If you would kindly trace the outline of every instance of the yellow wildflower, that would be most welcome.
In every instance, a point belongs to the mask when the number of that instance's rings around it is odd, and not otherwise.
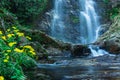
[[[0,76],[0,80],[4,80],[4,77],[2,76]]]
[[[6,50],[8,53],[12,51],[10,50]]]
[[[35,55],[37,54],[33,51],[28,51],[31,53],[33,54],[31,55]]]
[[[21,33],[20,32],[16,33],[18,36],[24,36],[24,33]]]
[[[11,42],[7,44],[11,47],[16,44],[18,43],[15,42]]]
[[[15,48],[14,51],[17,52],[21,53],[25,50],[20,50],[19,48]]]
[[[31,37],[27,36],[25,37],[29,40],[31,40]]]
[[[31,50],[31,51],[35,51],[34,50],[30,45],[26,45],[26,46],[23,47],[26,48],[27,48]]]
[[[15,35],[13,34],[8,34],[7,37],[9,38]]]
[[[0,37],[4,40],[6,40],[6,36],[4,36]]]
[[[3,62],[7,63],[8,61],[8,59],[4,59]]]
[[[1,34],[3,34],[1,30],[0,33]]]

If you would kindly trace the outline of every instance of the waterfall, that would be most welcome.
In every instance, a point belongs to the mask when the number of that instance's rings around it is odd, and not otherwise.
[[[55,0],[54,5],[53,15],[51,29],[51,36],[56,38],[62,40],[64,39],[63,32],[64,28],[63,15],[63,9],[62,4],[63,6],[63,0]]]
[[[98,34],[100,27],[99,18],[97,14],[95,9],[96,3],[95,4],[94,0],[80,0],[76,1],[72,0],[55,0],[54,3],[53,15],[51,25],[51,36],[59,40],[65,41],[68,42],[83,44],[89,44],[95,42],[99,35]],[[101,49],[99,49],[99,47],[94,48],[94,46],[93,45],[89,45],[89,49],[91,50],[92,54],[92,56],[98,56],[106,54],[108,54],[109,53]],[[70,24],[73,23],[70,17],[71,17],[71,14],[73,18],[76,17],[78,17],[79,21],[78,25],[74,25]],[[75,7],[77,8],[75,10],[74,6],[79,6],[77,7],[79,8]],[[72,5],[76,2],[77,2],[76,5]],[[71,9],[68,9],[69,8]]]
[[[80,34],[81,42],[82,44],[86,44],[94,42],[98,37],[98,30],[100,26],[99,23],[98,16],[95,10],[94,5],[95,7],[95,2],[92,0],[79,0],[80,6],[81,4],[80,17],[79,18],[81,22],[80,23]]]
[[[79,2],[81,6],[80,5],[81,8],[80,13],[80,17],[79,18],[81,22],[80,23],[80,33],[81,43],[83,44],[87,44],[95,42],[99,35],[98,34],[100,27],[98,16],[96,12],[94,6],[95,8],[95,2],[92,0],[79,0]],[[89,49],[91,50],[92,56],[97,57],[97,56],[101,56],[105,54],[107,54],[109,53],[104,50],[100,49],[99,48],[99,47],[91,45],[89,45]]]

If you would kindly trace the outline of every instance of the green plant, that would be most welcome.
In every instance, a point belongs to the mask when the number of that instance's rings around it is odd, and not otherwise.
[[[79,23],[79,18],[75,16],[72,16],[70,17],[73,23]]]
[[[109,1],[110,3],[110,0],[103,0],[104,2],[104,3],[108,4]]]
[[[46,7],[47,9],[48,0],[0,0],[0,7],[6,8],[8,10],[13,13],[17,16],[19,21],[22,23],[26,23],[27,22],[28,23],[34,19],[37,17],[35,16],[37,16],[45,11]]]
[[[113,18],[118,15],[120,10],[120,8],[116,7],[114,9],[113,7],[110,11],[109,9],[109,14],[111,19],[115,19]]]
[[[29,40],[30,40],[32,39],[28,36],[25,36],[24,33],[20,32],[20,30],[16,27],[14,26],[10,28],[5,31],[1,30],[0,31],[0,64],[1,62],[0,67],[0,75],[4,76],[6,80],[12,79],[13,80],[25,80],[25,77],[23,72],[22,67],[23,66],[27,68],[33,67],[37,64],[36,63],[33,58],[36,56],[35,50],[31,47],[33,46],[28,45]]]

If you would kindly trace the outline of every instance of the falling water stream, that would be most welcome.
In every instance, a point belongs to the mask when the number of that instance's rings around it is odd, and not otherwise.
[[[100,26],[100,25],[97,13],[96,12],[94,6],[95,6],[95,2],[92,0],[79,0],[79,2],[81,6],[80,14],[80,18],[79,19],[81,20],[80,25],[80,36],[82,40],[81,41],[82,44],[86,44],[94,42],[98,37],[98,33]]]
[[[64,31],[64,24],[63,20],[64,18],[63,17],[64,13],[63,15],[63,10],[62,6],[63,4],[63,0],[55,0],[54,4],[53,17],[52,21],[51,24],[52,22],[51,27],[52,25],[51,30],[51,36],[52,36],[58,39],[63,40],[64,40],[63,29]]]

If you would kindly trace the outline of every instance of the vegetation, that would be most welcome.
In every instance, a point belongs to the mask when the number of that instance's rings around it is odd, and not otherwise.
[[[41,14],[45,11],[48,0],[23,0],[25,1],[17,0],[0,0],[0,80],[26,80],[27,78],[24,73],[23,69],[33,68],[36,64],[35,58],[37,58],[36,53],[36,52],[31,45],[32,38],[28,36],[27,36],[20,30],[22,26],[18,23],[21,23],[26,25],[30,22],[28,21],[32,22],[36,17],[37,16]]]
[[[12,13],[11,13],[4,8],[1,8],[0,11],[0,80],[25,80],[26,78],[23,71],[23,68],[31,68],[35,66],[36,65],[36,61],[34,59],[36,56],[36,52],[32,47],[30,44],[30,42],[31,38],[29,36],[25,36],[25,34],[19,30],[19,26],[20,28],[21,26],[17,20],[16,21],[16,16]]]
[[[47,7],[45,6],[48,4],[48,0],[0,0],[0,7],[4,8],[15,14],[20,22],[21,23],[25,23],[23,24],[29,23],[29,22],[34,20],[38,15],[44,12]]]
[[[106,5],[108,4],[111,5],[111,8],[109,9],[107,9],[107,14],[110,19],[113,20],[115,16],[116,17],[118,15],[119,15],[120,8],[120,4],[116,5],[117,6],[112,7],[112,4],[109,4],[112,2],[109,0],[103,0]]]
[[[70,17],[73,23],[79,23],[80,22],[78,17],[74,16],[72,16]]]
[[[0,64],[1,62],[0,66],[1,70],[0,68],[0,75],[4,76],[6,80],[10,79],[17,80],[25,80],[25,77],[23,72],[22,67],[23,66],[27,68],[29,68],[35,66],[35,62],[33,58],[34,58],[36,54],[34,49],[29,45],[28,44],[28,40],[32,40],[31,39],[29,36],[25,36],[24,33],[20,32],[18,28],[17,30],[17,27],[13,26],[12,28],[7,29],[6,33],[5,31],[0,31]],[[23,38],[27,39],[25,40],[27,41],[23,41]]]

